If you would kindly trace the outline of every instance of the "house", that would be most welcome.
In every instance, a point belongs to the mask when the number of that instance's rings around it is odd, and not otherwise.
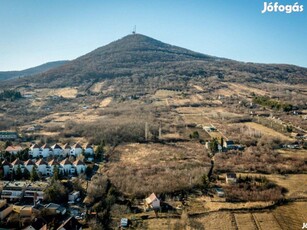
[[[223,147],[227,149],[235,149],[236,147],[233,141],[232,140],[228,140],[223,142]]]
[[[2,220],[8,216],[12,211],[13,210],[13,206],[12,205],[8,205],[7,202],[7,200],[6,199],[2,199],[1,201],[0,199],[0,219]]]
[[[49,156],[53,153],[51,147],[50,149],[49,145],[45,144],[41,147],[41,154],[43,157],[44,158],[48,157]]]
[[[78,191],[75,191],[71,192],[68,196],[68,200],[69,202],[73,202],[78,198],[80,197],[80,192]]]
[[[35,163],[37,167],[37,171],[41,173],[43,175],[50,175],[50,168],[48,167],[48,163],[44,160],[42,159],[40,159]]]
[[[61,146],[57,144],[55,144],[51,147],[53,151],[53,155],[56,156],[62,155],[63,150]]]
[[[95,155],[93,146],[89,144],[86,144],[84,149],[84,153],[86,160],[91,162],[94,161],[94,157]]]
[[[82,146],[78,143],[77,143],[71,148],[70,155],[72,156],[76,156],[76,157],[82,154],[83,150]]]
[[[235,173],[227,173],[226,176],[226,183],[229,184],[233,184],[237,182],[237,177]]]
[[[40,156],[41,155],[41,151],[40,147],[36,144],[34,144],[30,147],[29,151],[29,155],[33,158],[36,158]]]
[[[70,154],[71,150],[71,146],[67,143],[63,146],[62,150],[63,148],[62,156],[64,157],[68,157]]]
[[[5,141],[10,140],[14,140],[18,139],[18,135],[17,132],[6,131],[2,131],[1,133],[0,131],[0,140]]]
[[[155,193],[152,193],[150,196],[145,199],[145,208],[148,209],[156,209],[154,210],[160,209],[161,205],[160,207],[160,200],[156,197]]]
[[[19,167],[22,173],[23,171],[24,173],[24,164],[21,160],[20,161],[18,157],[17,159],[15,159],[11,164],[12,168],[16,174],[17,171]]]
[[[11,173],[11,165],[7,160],[3,160],[5,161],[2,161],[3,175],[5,176]]]
[[[86,144],[84,149],[84,153],[87,154],[94,154],[94,150],[92,145],[88,144]]]
[[[59,230],[73,230],[71,229],[78,230],[82,230],[82,225],[73,217],[68,218],[62,225],[61,225],[56,229]]]
[[[27,183],[22,181],[17,181],[13,182],[4,182],[2,191],[1,196],[2,199],[19,200],[23,197],[23,194],[25,190],[26,186]]]
[[[218,197],[224,197],[225,195],[225,193],[223,189],[221,188],[215,188],[215,193],[216,193]]]
[[[86,166],[84,162],[80,160],[77,160],[73,162],[73,164],[75,168],[78,175],[84,173],[85,173]]]
[[[28,227],[27,227],[22,230],[45,230],[49,229],[47,227],[47,223],[44,219],[40,218],[35,218]]]
[[[66,212],[66,208],[58,204],[52,203],[50,203],[45,206],[46,211],[46,215],[59,215],[57,214],[64,215]]]
[[[203,129],[207,132],[214,132],[218,130],[214,127],[212,126],[203,126]]]
[[[63,167],[59,164],[61,163],[59,163],[54,159],[50,161],[49,160],[48,164],[50,168],[50,175],[54,175],[53,174],[55,167],[57,167],[59,171],[59,173],[63,173]]]
[[[31,198],[35,200],[35,201],[41,199],[43,200],[44,198],[44,191],[49,185],[49,183],[45,182],[38,181],[36,182],[32,182],[27,185],[24,192],[24,197],[27,198]]]
[[[127,228],[129,224],[129,222],[128,218],[121,218],[120,225],[122,228]]]
[[[9,154],[14,154],[15,155],[23,150],[21,146],[8,146],[5,150],[5,151],[11,153]]]
[[[24,166],[28,171],[29,172],[31,173],[33,168],[34,166],[35,168],[35,163],[30,159],[28,159],[28,160],[24,162]]]
[[[63,172],[66,174],[70,174],[75,173],[75,168],[73,168],[72,164],[67,158],[65,159],[64,160],[60,162],[60,164],[63,168]]]

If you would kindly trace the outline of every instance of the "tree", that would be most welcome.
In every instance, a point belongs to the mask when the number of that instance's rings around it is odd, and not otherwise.
[[[198,131],[194,131],[191,135],[190,133],[190,139],[198,139],[199,138],[199,134]]]
[[[16,174],[14,179],[19,180],[22,178],[22,173],[21,168],[19,163],[16,171]]]
[[[29,171],[25,168],[23,174],[23,178],[26,180],[28,180],[30,176],[30,175]]]
[[[62,203],[66,201],[67,201],[67,192],[64,186],[60,181],[52,180],[51,185],[47,187],[44,191],[45,198],[47,201],[48,202]]]
[[[105,142],[103,140],[100,145],[98,145],[95,151],[95,160],[97,161],[101,161],[104,153]]]
[[[52,180],[58,180],[59,178],[59,168],[56,164],[53,169],[53,175]]]
[[[209,148],[212,153],[216,153],[218,150],[218,142],[217,138],[213,138],[209,144]]]
[[[30,179],[33,183],[33,181],[37,181],[39,178],[37,173],[36,168],[37,167],[33,166],[30,174]]]
[[[201,186],[205,189],[206,189],[210,186],[209,185],[210,182],[208,177],[205,173],[201,178]]]

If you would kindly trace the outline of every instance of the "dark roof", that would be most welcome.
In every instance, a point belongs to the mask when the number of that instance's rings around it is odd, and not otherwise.
[[[60,164],[62,165],[66,165],[70,164],[71,165],[72,164],[68,159],[67,157],[65,160],[64,158],[63,162],[62,160]]]
[[[71,147],[67,142],[63,147],[63,149],[71,149]]]
[[[227,173],[227,178],[237,178],[235,173]]]
[[[25,164],[23,165],[35,165],[35,163],[30,159],[29,159],[23,163]]]
[[[85,163],[84,162],[80,160],[77,160],[72,163],[75,165],[85,165]]]
[[[15,165],[21,165],[24,163],[20,160],[19,159],[19,158],[16,159],[10,164]]]
[[[48,144],[44,144],[42,147],[42,149],[50,149],[50,148]]]
[[[82,225],[73,217],[68,218],[62,225],[61,225],[57,228],[58,230],[63,228],[68,230],[69,229],[78,229],[82,227]]]
[[[75,148],[81,148],[82,150],[82,146],[78,143],[77,143],[72,147]]]
[[[47,164],[52,165],[59,165],[59,163],[54,159],[48,162],[50,163]]]
[[[10,166],[11,165],[7,160],[3,160],[2,163],[3,166],[6,165]]]
[[[30,148],[32,149],[36,148],[40,148],[37,144],[33,144]]]
[[[56,144],[51,147],[54,149],[62,149],[62,147],[60,145]]]
[[[39,159],[36,163],[36,165],[44,165],[42,164],[48,165],[48,164],[45,160],[41,159]]]
[[[235,143],[231,140],[226,141],[227,144],[233,144]]]

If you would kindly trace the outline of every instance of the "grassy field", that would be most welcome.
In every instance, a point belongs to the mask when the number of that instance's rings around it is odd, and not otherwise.
[[[286,197],[291,198],[300,198],[302,197],[307,198],[307,187],[306,183],[307,179],[307,174],[292,174],[286,175],[270,174],[270,175],[254,173],[241,173],[237,175],[247,176],[245,175],[254,176],[264,176],[268,178],[270,180],[283,187],[287,189],[289,191],[286,193]]]
[[[247,122],[243,124],[254,129],[258,131],[263,135],[274,137],[280,138],[280,139],[289,141],[293,141],[293,139],[282,134],[272,129],[267,127],[260,124],[259,124],[252,122]]]
[[[118,187],[120,191],[128,195],[131,194],[138,194],[144,196],[153,192],[157,193],[168,192],[173,192],[177,190],[190,187],[200,182],[200,179],[203,174],[208,172],[210,164],[210,160],[205,151],[203,145],[196,142],[190,142],[186,143],[166,144],[134,144],[120,145],[111,153],[110,162],[104,173],[108,175],[111,181]]]

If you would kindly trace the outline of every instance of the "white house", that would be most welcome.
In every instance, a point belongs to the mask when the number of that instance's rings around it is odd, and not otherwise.
[[[53,151],[53,154],[56,156],[58,156],[62,154],[63,150],[61,146],[57,144],[56,144],[51,147]]]
[[[85,148],[84,153],[87,154],[94,154],[94,150],[92,145],[88,144],[86,144],[84,150]]]
[[[51,174],[49,175],[53,175],[54,169],[56,167],[58,167],[59,173],[62,173],[63,171],[63,167],[59,164],[61,163],[59,163],[54,159],[50,161],[49,160],[48,164],[50,168]]]
[[[3,160],[5,161],[2,161],[3,173],[5,177],[7,175],[10,174],[11,170],[11,165],[7,160]]]
[[[152,193],[149,197],[145,199],[145,207],[148,208],[156,209],[160,209],[160,200],[156,197],[155,193]]]
[[[70,154],[71,150],[71,146],[67,143],[63,146],[62,150],[63,148],[62,156],[64,157],[68,157]]]
[[[29,153],[29,155],[33,157],[34,158],[39,157],[40,153],[41,155],[41,150],[39,146],[37,144],[33,144],[30,148]]]
[[[5,151],[11,153],[9,154],[14,154],[15,156],[18,152],[22,151],[22,147],[20,146],[8,146],[5,150]]]
[[[38,172],[39,172],[43,175],[47,175],[47,170],[48,166],[47,162],[42,159],[41,159],[37,161],[36,164]],[[50,173],[49,171],[48,173]]]
[[[78,143],[76,143],[71,149],[70,155],[74,156],[78,157],[77,156],[81,155],[81,154],[83,150],[82,146]]]
[[[17,172],[18,167],[20,167],[22,173],[23,171],[24,173],[24,165],[22,161],[18,158],[14,160],[11,164],[14,171],[15,172]]]
[[[86,159],[84,160],[89,161],[91,162],[95,160],[94,159],[95,155],[93,146],[89,144],[86,144],[84,150],[85,148],[84,152]]]
[[[70,174],[75,172],[75,170],[72,166],[72,164],[67,158],[65,159],[64,160],[60,162],[60,164],[63,168],[63,170],[66,174]]]
[[[24,165],[27,170],[31,173],[32,170],[35,164],[31,159],[28,159],[28,160],[24,162]]]
[[[52,154],[52,149],[46,144],[44,144],[41,148],[41,155],[45,158],[51,155],[49,154]]]
[[[73,162],[73,164],[75,168],[78,175],[84,173],[85,173],[86,166],[83,161],[79,160],[77,160]]]

